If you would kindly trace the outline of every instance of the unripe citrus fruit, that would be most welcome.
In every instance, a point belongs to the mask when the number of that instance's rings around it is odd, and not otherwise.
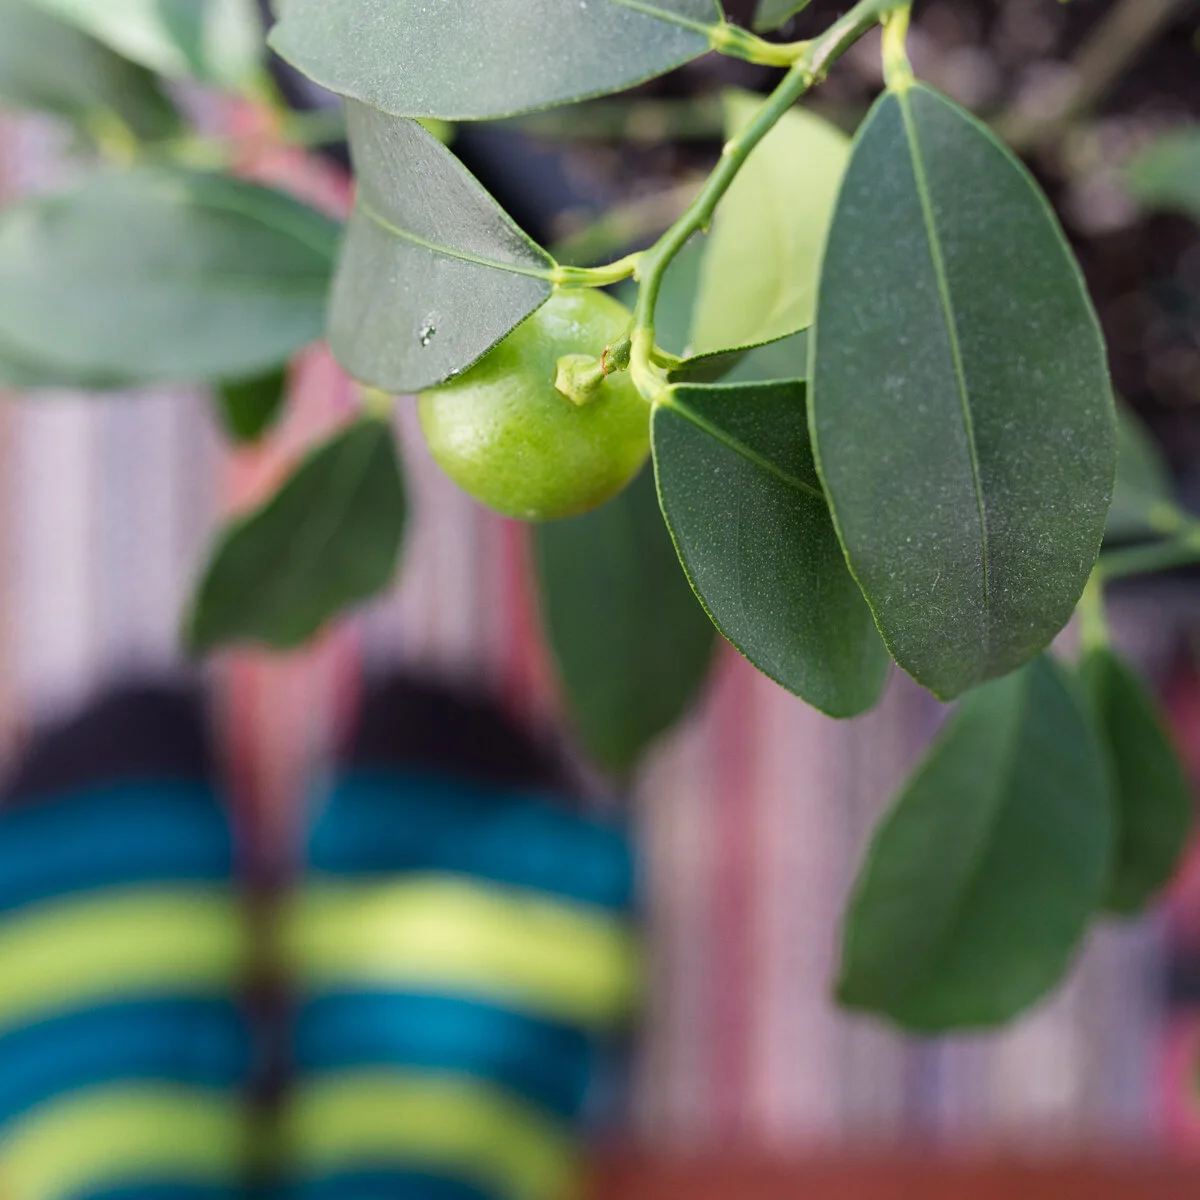
[[[608,295],[590,289],[560,291],[461,376],[420,395],[420,422],[434,458],[455,482],[483,504],[503,514],[527,520],[546,520],[572,516],[594,509],[621,491],[639,471],[649,452],[649,409],[626,373],[611,373],[587,404],[576,405],[555,387],[558,359],[576,353],[597,356],[628,331],[630,312]]]

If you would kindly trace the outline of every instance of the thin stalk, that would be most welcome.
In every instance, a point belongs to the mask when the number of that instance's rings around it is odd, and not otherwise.
[[[1187,532],[1177,537],[1154,543],[1117,550],[1102,555],[1096,567],[1096,574],[1104,582],[1131,576],[1155,573],[1200,563],[1200,524],[1194,523]]]
[[[914,75],[907,51],[907,38],[911,20],[911,8],[906,6],[895,10],[884,18],[883,55],[885,78],[888,87],[894,91],[904,91],[914,83]]]
[[[1109,645],[1111,638],[1107,617],[1103,581],[1099,572],[1094,571],[1086,586],[1077,608],[1080,621],[1080,645],[1084,651],[1098,649]]]
[[[590,268],[566,266],[557,266],[550,274],[550,279],[556,286],[575,287],[605,287],[619,282],[636,274],[641,258],[641,254],[632,254],[603,266]]]
[[[841,55],[893,10],[910,7],[899,0],[862,0],[818,38],[794,46],[795,56],[784,79],[747,126],[724,146],[722,157],[703,189],[677,222],[654,245],[640,256],[636,276],[641,284],[636,312],[633,340],[633,377],[649,400],[662,389],[661,375],[651,366],[656,308],[665,271],[693,234],[708,227],[715,210],[752,151],[785,114],[815,84]]]

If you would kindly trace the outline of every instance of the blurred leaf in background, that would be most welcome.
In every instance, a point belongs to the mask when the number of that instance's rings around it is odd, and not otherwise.
[[[341,611],[376,594],[391,582],[399,557],[407,510],[402,472],[390,426],[382,420],[366,416],[311,450],[273,497],[257,509],[235,520],[217,540],[195,599],[185,635],[190,649],[200,653],[228,643],[255,642],[279,649],[295,648],[305,642]]]
[[[1194,803],[1189,782],[1155,701],[1139,675],[1108,647],[1096,647],[1085,653],[1079,665],[1079,674],[1108,755],[1116,819],[1116,855],[1105,907],[1119,915],[1137,915],[1170,882],[1179,867],[1194,824]]]
[[[0,0],[0,105],[42,111],[67,120],[96,140],[123,135],[150,141],[165,139],[178,133],[182,127],[179,115],[151,72],[127,60],[98,41],[35,7],[35,0]]]
[[[1164,135],[1141,152],[1127,167],[1127,181],[1135,197],[1148,208],[1176,211],[1200,221],[1200,124],[1183,128]]]
[[[253,92],[261,81],[265,51],[265,34],[256,0],[30,0],[48,13],[74,25],[111,47],[114,51],[168,78],[190,78],[238,92]]]
[[[854,891],[844,929],[839,999],[849,1007],[867,1010],[919,1033],[1006,1023],[1051,990],[1066,974],[1109,885],[1114,839],[1113,814],[1102,752],[1090,719],[1061,668],[1045,656],[1020,671],[969,693],[878,829]]]
[[[177,381],[240,380],[277,367],[324,332],[326,300],[338,235],[337,223],[285,194],[234,178],[165,167],[99,171],[70,190],[21,202],[0,213],[0,347],[66,384],[85,379],[133,384]]]
[[[545,628],[571,713],[585,746],[602,766],[621,775],[628,772],[651,742],[678,721],[695,700],[711,661],[717,633],[693,593],[681,569],[660,512],[652,471],[646,469],[632,486],[608,504],[582,517],[535,526],[535,546]]]
[[[252,443],[260,439],[278,418],[287,399],[288,373],[287,368],[281,368],[257,377],[225,383],[217,391],[218,406],[224,428],[236,442]]]
[[[1118,406],[1117,442],[1117,472],[1113,498],[1106,525],[1105,541],[1120,542],[1148,538],[1172,530],[1179,522],[1179,512],[1175,498],[1175,487],[1160,447],[1138,417],[1126,405]]]

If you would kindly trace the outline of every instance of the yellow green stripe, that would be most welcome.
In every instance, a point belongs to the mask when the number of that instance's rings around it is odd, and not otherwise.
[[[171,995],[228,994],[244,971],[247,957],[247,931],[236,899],[226,889],[198,887],[153,887],[86,895],[37,904],[18,911],[0,922],[0,1032],[57,1013],[131,995]]]
[[[636,940],[625,921],[596,910],[447,876],[424,876],[392,881],[326,883],[309,887],[290,909],[281,932],[287,960],[306,985],[320,989],[391,988],[402,990],[441,990],[517,1007],[541,1016],[586,1026],[602,1026],[624,1019],[634,1003],[640,983]]]
[[[446,1174],[509,1200],[561,1200],[575,1191],[579,1171],[575,1143],[565,1129],[510,1096],[480,1083],[435,1077],[406,1076],[393,1072],[362,1072],[347,1073],[304,1089],[288,1111],[283,1120],[283,1159],[299,1179],[318,1179],[351,1171],[401,1169]]]
[[[137,1184],[173,1181],[210,1186],[233,1186],[244,1176],[247,1150],[246,1123],[240,1107],[227,1096],[205,1095],[177,1086],[99,1087],[35,1109],[24,1120],[9,1128],[0,1142],[0,1195],[6,1200],[66,1200],[83,1192],[96,1193]]]

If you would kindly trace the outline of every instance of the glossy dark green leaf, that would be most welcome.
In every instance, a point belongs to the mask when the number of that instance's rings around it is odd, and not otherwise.
[[[660,513],[652,472],[648,470],[614,500],[591,514],[565,521],[543,523],[535,528],[535,544],[545,629],[574,722],[588,751],[607,769],[622,773],[630,770],[650,743],[677,722],[691,705],[708,671],[716,632],[688,585]]]
[[[358,173],[357,202],[348,229],[333,295],[330,338],[339,361],[354,377],[391,393],[416,392],[438,383],[470,366],[550,296],[553,260],[521,232],[450,151],[416,122],[390,117],[359,104],[347,104],[349,136]]]
[[[61,369],[66,374],[140,382],[240,379],[273,368],[321,334],[338,228],[332,221],[282,193],[231,178],[164,167],[97,173],[71,191],[33,199],[0,213],[0,341],[26,360]]]
[[[260,439],[277,419],[286,401],[289,376],[287,368],[280,368],[255,378],[227,383],[218,388],[216,395],[223,426],[230,436],[237,442],[252,443]]]
[[[97,137],[106,134],[105,123],[119,122],[139,138],[149,140],[164,139],[179,131],[179,116],[150,73],[124,59],[90,37],[37,9],[30,0],[0,0],[0,106],[41,110],[69,120]]]
[[[844,929],[839,997],[842,1004],[886,1017],[905,1028],[924,1033],[1004,1024],[1043,997],[1064,977],[1107,887],[1113,852],[1114,828],[1104,761],[1090,719],[1058,666],[1044,656],[1019,672],[970,692],[879,828],[853,894]]]
[[[392,431],[385,422],[367,417],[312,451],[270,500],[260,508],[234,521],[220,536],[211,555],[188,622],[186,641],[195,653],[232,643],[255,642],[279,649],[294,648],[307,640],[334,616],[380,592],[392,579],[398,562],[406,516],[404,487]]]
[[[754,19],[754,28],[760,32],[768,32],[780,28],[794,15],[807,8],[812,0],[760,0]]]
[[[1098,555],[1115,473],[1114,408],[1102,336],[1075,262],[1045,198],[1017,160],[975,119],[923,85],[882,97],[859,133],[827,245],[813,346],[811,416],[817,461],[847,558],[898,663],[943,699],[1018,667],[1044,648],[1069,619]]]
[[[815,311],[820,258],[839,188],[849,159],[849,141],[841,131],[813,113],[797,108],[788,111],[752,152],[718,208],[707,243],[691,334],[691,354],[710,354],[727,348],[772,341],[810,327]],[[752,120],[763,103],[763,97],[733,90],[725,95],[727,136],[734,137]]]
[[[1085,653],[1079,672],[1108,752],[1116,810],[1116,856],[1106,900],[1109,911],[1129,916],[1140,912],[1172,879],[1187,847],[1194,820],[1194,805],[1188,781],[1154,700],[1139,675],[1108,648],[1097,648]]]
[[[716,0],[528,0],[480,5],[479,0],[390,0],[285,0],[270,41],[277,52],[322,86],[397,116],[457,119],[494,118],[617,91],[677,67],[710,50],[709,31],[720,15]]]
[[[848,718],[869,708],[877,701],[887,674],[887,656],[864,601],[847,571],[814,468],[807,436],[804,384],[793,383],[706,387],[675,385],[666,400],[656,405],[652,422],[654,456],[661,506],[691,583],[720,631],[765,674],[829,715]]]
[[[30,0],[45,11],[80,28],[124,56],[164,76],[193,78],[237,90],[251,90],[261,70],[265,51],[264,32],[256,0],[49,0]]]
[[[1128,168],[1127,177],[1131,191],[1147,207],[1179,212],[1200,220],[1200,125],[1192,125],[1163,136],[1136,157]]]
[[[1117,472],[1112,504],[1107,518],[1106,539],[1115,542],[1143,539],[1172,530],[1178,521],[1173,482],[1160,450],[1150,433],[1131,410],[1121,405],[1118,410],[1117,437]]]

